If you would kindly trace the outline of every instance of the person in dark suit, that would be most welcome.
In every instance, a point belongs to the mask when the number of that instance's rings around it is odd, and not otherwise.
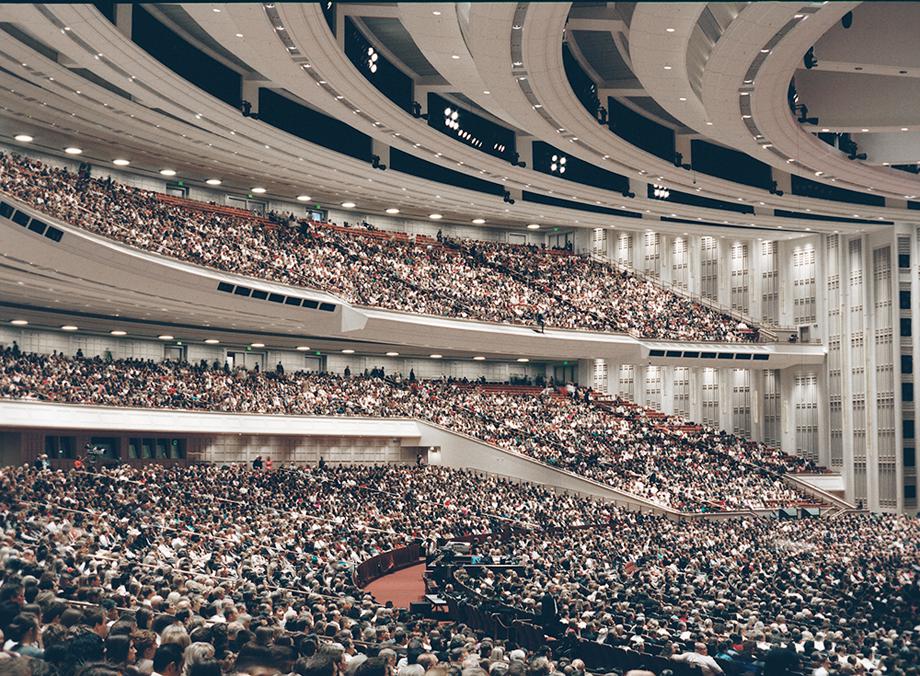
[[[541,600],[540,624],[547,633],[551,633],[551,629],[555,627],[558,622],[558,605],[555,595],[557,588],[553,585],[548,588]]]

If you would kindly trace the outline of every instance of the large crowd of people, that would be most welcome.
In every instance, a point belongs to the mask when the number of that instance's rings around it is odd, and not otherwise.
[[[144,250],[220,270],[330,292],[356,304],[408,312],[497,322],[605,332],[627,332],[645,337],[701,341],[739,341],[756,339],[758,332],[732,318],[613,265],[577,255],[560,255],[537,247],[444,238],[422,242],[363,229],[338,227],[293,219],[277,219],[275,223],[241,213],[217,212],[162,200],[162,196],[106,179],[92,179],[88,172],[76,173],[16,154],[0,153],[0,190],[54,217],[101,235]]]
[[[560,659],[559,650],[534,651],[455,623],[438,622],[381,604],[354,583],[355,565],[378,553],[411,544],[433,553],[445,542],[464,535],[491,534],[439,593],[462,596],[488,610],[511,608],[527,614],[563,647],[576,638],[701,665],[701,676],[718,673],[729,663],[736,674],[916,674],[918,666],[920,522],[894,515],[858,515],[784,522],[755,519],[676,521],[490,476],[435,466],[323,466],[253,470],[240,466],[108,467],[89,472],[25,466],[0,469],[0,593],[0,672],[26,676],[197,676],[298,674],[302,676],[551,676],[583,676],[586,667],[575,653]],[[772,670],[778,659],[799,665],[789,672]]]
[[[0,397],[67,403],[144,408],[167,408],[248,413],[329,416],[411,417],[424,420],[681,511],[718,511],[774,508],[808,501],[783,481],[783,473],[817,470],[812,463],[759,443],[706,427],[688,427],[682,418],[653,413],[620,399],[599,403],[588,389],[545,388],[539,395],[526,388],[495,391],[466,383],[323,373],[233,370],[216,362],[194,364],[145,360],[116,360],[27,353],[12,345],[0,351]]]

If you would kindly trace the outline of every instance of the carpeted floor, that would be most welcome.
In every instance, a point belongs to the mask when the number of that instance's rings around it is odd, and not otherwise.
[[[391,574],[382,577],[369,584],[366,590],[373,594],[376,600],[381,604],[391,600],[395,607],[408,608],[410,603],[422,599],[425,591],[423,576],[426,567],[423,563],[415,566],[408,567]]]

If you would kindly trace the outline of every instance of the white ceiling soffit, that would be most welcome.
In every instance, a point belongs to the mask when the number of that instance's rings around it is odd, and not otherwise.
[[[321,187],[319,201],[333,205],[347,197],[370,211],[395,206],[426,216],[434,203],[449,221],[466,221],[471,215],[485,217],[491,224],[560,223],[591,227],[606,225],[619,219],[542,205],[521,204],[512,215],[499,198],[393,173],[373,171],[368,164],[303,141],[263,123],[241,117],[235,109],[190,86],[120,34],[90,6],[57,6],[51,19],[29,5],[16,6],[16,16],[4,12],[4,19],[22,21],[75,64],[86,66],[123,86],[138,102],[130,101],[83,79],[14,40],[4,42],[9,66],[26,62],[30,70],[23,75],[42,83],[41,87],[0,72],[4,100],[12,104],[3,112],[2,127],[11,135],[26,128],[36,136],[35,149],[41,149],[45,138],[60,141],[44,148],[54,152],[78,138],[85,157],[104,164],[112,159],[113,148],[131,152],[133,159],[140,155],[149,165],[133,161],[133,169],[175,168],[186,180],[202,182],[215,174],[225,179],[225,187],[246,192],[252,185],[265,184],[271,194],[289,198]]]
[[[511,54],[496,45],[497,37],[489,33],[490,39],[482,38],[481,53],[472,49],[482,74],[489,73],[491,88],[501,104],[533,128],[537,137],[547,139],[563,150],[603,168],[623,174],[634,181],[657,182],[688,192],[703,192],[704,196],[731,201],[740,200],[760,207],[805,210],[852,218],[852,207],[838,202],[795,198],[798,203],[768,194],[767,191],[682,169],[634,146],[598,124],[579,102],[569,84],[563,68],[560,50],[546,49],[545,45],[560,35],[566,17],[559,3],[517,5],[514,15],[508,17],[512,4],[489,4],[473,5],[470,19],[479,19],[485,29],[503,24],[506,29],[521,36],[520,60],[516,61],[513,34]],[[774,226],[788,226],[788,220],[759,215],[750,220]],[[873,217],[892,218],[891,210],[862,208]],[[705,219],[725,218],[726,211],[707,209]],[[905,220],[916,219],[916,214],[902,210]],[[833,228],[846,230],[854,227],[837,224]]]
[[[817,7],[813,4],[762,3],[752,5],[743,11],[715,47],[707,69],[712,68],[715,74],[711,80],[704,77],[704,103],[716,122],[715,127],[726,134],[725,142],[770,164],[809,178],[841,187],[862,191],[868,190],[897,199],[918,192],[917,180],[894,170],[874,168],[866,163],[847,160],[844,154],[821,141],[799,124],[788,108],[786,95],[789,83],[807,49],[857,3],[831,3]]]
[[[317,4],[275,5],[286,39],[299,55],[294,58],[280,50],[287,49],[277,37],[278,27],[271,25],[263,5],[225,5],[215,19],[207,6],[187,5],[187,12],[205,26],[214,39],[226,46],[233,45],[239,58],[266,75],[272,82],[384,143],[444,166],[505,185],[509,189],[529,190],[608,207],[647,211],[654,215],[670,216],[676,213],[682,217],[755,227],[795,229],[788,219],[732,214],[717,210],[679,206],[646,199],[626,200],[607,191],[577,184],[526,169],[520,169],[449,139],[422,120],[415,120],[366,82],[336,43]],[[606,225],[617,217],[566,210],[566,222],[585,227]],[[514,208],[515,217],[525,213],[538,223],[556,208],[519,202]],[[471,12],[473,43],[495,43],[494,24],[488,40],[474,23],[479,11],[497,5],[472,5]],[[621,222],[624,227],[638,229],[648,225],[629,218]],[[682,231],[686,226],[668,226],[655,227],[664,231]],[[474,47],[470,45],[481,76],[483,72]],[[808,225],[816,230],[826,227],[818,222]],[[244,29],[245,39],[235,38]],[[848,228],[846,224],[834,224],[836,228]]]
[[[242,118],[235,109],[190,85],[125,38],[90,5],[60,5],[56,6],[8,5],[3,8],[3,19],[23,24],[62,55],[61,61],[90,70],[127,91],[137,101],[128,101],[109,90],[81,79],[61,64],[52,62],[14,40],[7,40],[2,49],[8,52],[6,66],[17,69],[20,56],[30,64],[24,73],[33,85],[7,75],[1,81],[16,93],[3,92],[3,100],[11,104],[2,114],[5,129],[26,125],[55,135],[79,137],[90,158],[105,162],[112,149],[130,147],[161,165],[172,164],[191,182],[213,176],[212,165],[234,181],[227,184],[244,190],[257,183],[268,182],[269,193],[289,197],[320,185],[325,192],[319,199],[329,204],[345,195],[372,211],[395,205],[425,213],[436,203],[449,221],[462,220],[472,214],[508,224],[549,221],[581,227],[596,227],[614,223],[633,230],[648,226],[648,222],[518,202],[512,214],[500,199],[399,174],[373,171],[367,164],[310,144],[255,120]],[[508,185],[616,208],[610,193],[524,170],[518,170],[448,139],[397,109],[394,121],[430,135],[435,147],[468,152],[478,168],[485,160],[508,172]],[[726,213],[639,199],[628,202],[628,207],[670,216],[669,210],[678,210],[681,217],[725,222]],[[362,96],[379,94],[359,77],[336,45],[331,62],[347,66],[340,79]],[[795,226],[786,219],[732,215],[731,222],[748,226],[747,219],[762,227]],[[218,25],[230,13],[229,9],[218,14],[209,11],[207,26]],[[275,57],[282,46],[268,23],[269,44]],[[362,118],[370,131],[376,129],[389,140],[394,132]],[[688,226],[655,223],[657,231],[678,232]],[[814,223],[814,229],[847,228],[839,224]],[[321,38],[335,45],[323,20]],[[437,162],[434,147],[419,154]],[[838,203],[830,203],[829,213],[843,213]],[[335,96],[326,91],[324,110]],[[249,27],[267,24],[264,16]],[[448,167],[454,157],[440,159]],[[84,94],[73,96],[79,86]],[[246,9],[234,4],[233,11]]]

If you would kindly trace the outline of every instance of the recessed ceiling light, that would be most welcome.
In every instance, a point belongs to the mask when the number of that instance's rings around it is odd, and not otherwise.
[[[296,347],[296,350],[301,351],[306,351],[310,350],[310,347],[308,346],[302,345]]]
[[[478,225],[486,223],[485,219],[480,218],[476,218],[472,220],[472,223]]]
[[[663,66],[664,70],[671,70],[672,68],[672,66],[668,65]]]
[[[535,223],[531,223],[531,224],[526,225],[527,229],[533,230],[537,230],[540,229],[540,225]]]
[[[172,169],[163,169],[158,172],[162,175],[167,176],[174,176],[176,175],[176,171]]]
[[[432,354],[431,353],[430,358],[435,359],[441,359],[442,357],[442,355],[438,354]]]
[[[671,33],[675,32],[676,29],[672,27],[668,27],[667,29],[666,27],[666,32]]]
[[[255,194],[262,194],[266,192],[266,189],[263,187],[253,187],[252,189],[251,187],[251,192]]]
[[[28,325],[29,321],[22,319],[15,319],[10,322],[12,325],[21,326]]]
[[[214,178],[210,178],[212,179],[207,179],[206,182],[209,185],[216,186],[221,185],[222,181],[220,179]]]
[[[484,356],[475,356],[474,355],[473,360],[480,361],[486,360]]]
[[[82,149],[78,147],[73,146],[69,146],[64,149],[65,153],[73,155],[78,155],[83,153]]]
[[[244,37],[242,33],[239,33],[235,34],[237,38],[241,38]]]
[[[110,330],[110,335],[117,336],[125,336],[126,332],[122,330],[112,330],[111,332]]]
[[[113,159],[113,164],[117,166],[128,166],[130,163],[130,161],[126,159]]]
[[[355,207],[357,205],[353,202],[348,201],[340,203],[342,204],[340,205],[344,208],[350,209]]]
[[[904,132],[908,131],[908,127],[904,127],[900,128],[900,131]]]
[[[679,101],[683,102],[687,101],[687,98],[685,97],[679,97]]]
[[[865,133],[869,131],[869,129],[867,128],[863,128],[862,127],[861,132]]]
[[[829,128],[822,128],[822,130],[821,131],[826,133],[827,132],[831,131],[830,130]]]
[[[429,219],[434,220],[439,220],[443,218],[442,214],[437,213],[433,213],[429,215]]]
[[[385,210],[387,214],[395,215],[400,213],[400,211],[398,208],[394,208],[390,207],[392,208],[388,208]]]
[[[442,12],[435,10],[431,13],[435,16],[440,16]]]
[[[764,48],[760,50],[761,53],[765,53],[765,54],[770,52],[771,50],[768,48]]]
[[[163,340],[173,340],[174,336],[168,334],[158,335],[158,339]]]
[[[460,58],[460,56],[455,54],[450,57],[455,60],[459,60]]]
[[[530,362],[528,358],[519,358],[518,357],[517,362],[524,363]]]
[[[355,350],[351,349],[344,349],[343,348],[342,353],[347,354],[353,354]]]
[[[31,142],[34,140],[32,136],[27,134],[19,134],[14,137],[15,141],[26,143]]]
[[[311,196],[307,195],[298,195],[296,199],[299,201],[306,202],[311,201]]]
[[[265,347],[265,343],[255,342],[250,345],[250,346],[254,348],[261,348]]]
[[[221,9],[217,8],[212,8],[212,11],[216,13],[220,13],[221,11]]]
[[[399,356],[399,353],[397,352],[388,352],[387,351],[386,356],[393,357]]]
[[[205,339],[205,343],[210,345],[219,344],[220,341],[218,339],[208,338],[210,339]]]
[[[70,332],[79,330],[78,329],[78,327],[74,325],[63,325],[62,327],[61,325],[61,330]]]

